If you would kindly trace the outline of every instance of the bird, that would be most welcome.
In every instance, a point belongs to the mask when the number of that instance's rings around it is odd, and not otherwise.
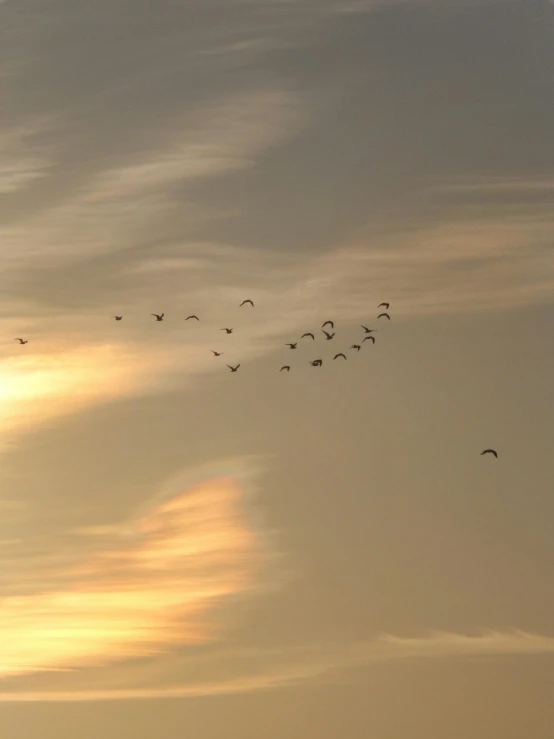
[[[325,333],[326,339],[327,340],[332,340],[335,335],[335,333],[330,334],[324,330],[323,331],[324,335]]]
[[[21,338],[16,338],[13,340],[19,341],[20,344],[23,345],[29,342],[27,341],[29,340],[25,340]]]
[[[333,359],[335,360],[340,357],[344,357],[342,358],[347,359],[346,355],[342,353],[339,353],[335,355]]]
[[[328,320],[323,323],[321,328],[324,329],[328,324],[332,330],[333,328],[334,330],[334,322],[330,320]]]
[[[252,300],[248,299],[246,299],[241,303],[239,307],[241,307],[246,304],[249,303],[253,308],[254,306],[254,304]]]
[[[387,312],[379,314],[377,318],[386,317],[390,322],[390,316]]]
[[[313,333],[309,332],[306,333],[301,336],[301,338],[307,337],[311,337],[314,341],[315,339],[315,337]]]
[[[293,350],[297,348],[297,343],[287,343],[286,345],[290,347],[291,350]]]
[[[233,367],[229,365],[227,365],[231,372],[236,372],[240,366],[240,364],[239,364],[235,366],[237,367]]]
[[[486,454],[491,454],[496,458],[498,458],[498,453],[493,449],[485,449],[481,454],[480,456],[482,456]]]
[[[233,328],[222,328],[221,331],[225,331],[227,334],[231,334],[233,332]]]
[[[390,303],[386,302],[382,302],[384,303],[379,304],[378,308],[383,307],[386,309],[384,310],[388,310],[390,306]]]
[[[376,329],[371,329],[363,325],[361,327],[363,328],[365,333],[368,334],[376,331]]]
[[[312,366],[322,366],[322,361],[321,359],[317,359],[313,361],[309,361]]]
[[[164,313],[160,314],[150,314],[155,317],[158,322],[163,320],[165,314]]]
[[[113,318],[117,321],[121,321],[123,317],[124,316],[113,316]]]
[[[217,357],[222,355],[223,353],[212,350],[211,350],[213,355]]]
[[[355,344],[350,347],[352,349],[356,349],[358,352],[361,348],[361,346],[357,344]]]
[[[285,365],[281,367],[280,372],[284,370],[289,371],[290,371],[290,367],[289,365]]]
[[[362,341],[363,344],[366,340],[371,340],[375,345],[376,338],[370,335],[367,336],[366,335]]]
[[[199,320],[198,316],[194,315],[190,315],[184,320],[194,319],[198,321],[200,321]]]

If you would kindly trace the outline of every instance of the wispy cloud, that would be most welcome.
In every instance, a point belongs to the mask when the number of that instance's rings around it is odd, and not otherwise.
[[[111,533],[103,549],[78,564],[44,575],[33,593],[3,597],[0,615],[0,678],[105,665],[167,651],[178,646],[209,643],[220,637],[223,625],[214,612],[228,598],[249,592],[258,586],[259,569],[264,566],[264,548],[260,533],[254,529],[244,507],[245,488],[236,472],[201,480],[153,504],[151,508]]]

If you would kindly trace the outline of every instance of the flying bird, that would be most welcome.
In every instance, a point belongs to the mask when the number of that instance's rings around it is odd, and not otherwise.
[[[371,329],[363,325],[361,327],[363,328],[365,333],[368,334],[376,331],[375,329]]]
[[[253,308],[254,306],[253,300],[247,299],[241,303],[239,307],[241,307],[246,304],[250,304]]]
[[[333,328],[334,330],[334,322],[330,320],[328,320],[323,323],[321,328],[324,329],[328,324],[332,330]]]
[[[113,318],[117,321],[121,321],[123,317],[124,316],[113,316]]]
[[[384,303],[379,304],[378,308],[383,307],[386,309],[384,310],[388,310],[390,306],[390,303],[386,302],[382,302]]]
[[[312,366],[322,366],[322,361],[321,359],[317,359],[313,361],[309,361]]]
[[[19,341],[20,344],[23,345],[29,342],[27,341],[29,340],[25,340],[21,338],[16,338],[13,340]]]
[[[326,339],[327,340],[332,340],[335,335],[335,333],[330,334],[324,330],[323,331],[324,335],[325,333]]]
[[[289,365],[285,365],[281,367],[280,372],[284,370],[289,371],[290,371],[290,367]]]
[[[340,357],[344,357],[342,358],[347,359],[346,355],[342,353],[339,353],[335,355],[333,359],[335,360]]]
[[[306,333],[301,336],[301,338],[307,337],[311,337],[314,341],[315,339],[315,337],[313,333],[309,332]]]
[[[363,344],[366,340],[371,340],[375,345],[375,337],[368,335],[367,337],[366,335],[362,341]]]
[[[190,315],[184,320],[194,319],[198,321],[200,321],[199,320],[198,316],[194,315]]]
[[[227,334],[231,334],[233,332],[233,328],[222,328],[221,331],[225,331]]]
[[[390,316],[387,312],[379,314],[377,318],[386,317],[390,322]]]
[[[213,351],[215,350],[211,350],[213,355],[217,357],[222,355],[224,353]]]
[[[231,372],[236,372],[240,366],[240,364],[239,364],[235,366],[237,367],[233,367],[229,365],[227,365]]]
[[[482,456],[486,454],[491,454],[496,458],[498,458],[498,453],[493,449],[485,449],[481,454],[480,456]]]
[[[290,347],[291,350],[293,350],[297,348],[297,343],[287,343],[286,345]]]
[[[355,344],[350,347],[352,349],[356,349],[358,352],[361,348],[361,346],[357,344]]]
[[[160,314],[150,314],[155,317],[158,322],[163,320],[165,314],[164,313]]]

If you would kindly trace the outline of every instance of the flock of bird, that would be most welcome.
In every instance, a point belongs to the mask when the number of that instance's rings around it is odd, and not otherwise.
[[[361,325],[364,332],[364,337],[361,341],[350,346],[350,350],[360,351],[365,341],[371,341],[373,345],[377,342],[372,334],[378,330]],[[331,320],[327,320],[322,324],[321,329],[326,341],[332,341],[335,337],[335,323]],[[300,340],[307,338],[315,340],[314,332],[304,332],[298,341],[286,343],[290,350],[296,350]],[[384,318],[390,321],[391,317],[389,313],[390,303],[384,302],[378,305],[378,309],[384,308],[384,312],[378,314],[377,319]],[[490,448],[482,451],[481,456],[489,454],[498,459],[498,454],[496,450]],[[314,360],[309,360],[309,364],[314,367],[322,367],[323,359],[319,358]],[[333,361],[339,359],[348,360],[345,352],[338,352],[333,356]],[[165,313],[151,313],[158,323],[164,321]],[[244,299],[238,307],[249,305],[254,309],[254,302],[250,299]],[[241,366],[240,363],[234,366],[227,365],[228,369],[235,374]],[[278,372],[286,371],[290,373],[291,365],[285,363]],[[233,333],[233,328],[226,327],[219,329],[229,335]],[[27,344],[28,340],[18,337],[13,339],[23,345]],[[200,321],[197,315],[191,314],[184,319]],[[224,353],[219,351],[211,350],[214,357],[221,357]],[[123,320],[123,315],[116,315],[112,317],[117,321]],[[330,331],[325,330],[328,326]]]

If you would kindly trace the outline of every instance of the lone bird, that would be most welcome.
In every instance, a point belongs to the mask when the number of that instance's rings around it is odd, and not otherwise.
[[[323,323],[321,328],[324,329],[328,324],[332,330],[333,328],[334,330],[334,322],[330,320],[328,320]]]
[[[314,341],[315,339],[315,337],[313,333],[309,332],[306,333],[301,336],[301,338],[307,337],[311,337]]]
[[[388,310],[390,306],[390,303],[386,302],[382,302],[384,303],[379,304],[378,308],[383,307],[386,309],[384,310]]]
[[[360,351],[361,347],[361,345],[355,344],[351,346],[350,349],[357,349],[355,350]]]
[[[368,334],[376,331],[375,329],[371,329],[363,325],[361,327],[363,328],[365,333]]]
[[[390,315],[388,313],[384,312],[384,313],[379,314],[377,318],[386,317],[390,322]]]
[[[198,316],[194,315],[190,315],[184,320],[194,319],[198,321],[200,321],[199,320]]]
[[[217,357],[222,355],[223,353],[212,350],[211,350],[213,355]]]
[[[239,307],[241,307],[246,304],[250,304],[253,308],[254,306],[253,300],[247,299],[241,303]]]
[[[114,316],[113,318],[117,321],[121,321],[123,317],[124,316]]]
[[[233,332],[233,328],[222,328],[221,331],[225,331],[227,334],[231,334]]]
[[[342,357],[346,360],[347,359],[346,355],[342,353],[339,353],[335,355],[333,359],[335,360],[340,357]]]
[[[158,322],[163,320],[165,314],[164,313],[160,314],[150,314],[155,317]]]
[[[310,364],[315,367],[316,366],[322,366],[322,361],[321,359],[317,359],[313,361],[310,361]]]
[[[326,339],[327,340],[332,340],[335,335],[335,333],[330,334],[324,330],[323,331],[324,335],[325,333]]]
[[[290,371],[290,367],[289,365],[285,365],[281,367],[280,372],[284,370],[289,371]]]
[[[367,337],[366,335],[362,341],[363,344],[366,340],[371,340],[375,345],[375,337],[368,335]]]
[[[297,343],[287,343],[286,345],[290,347],[291,350],[293,350],[297,348]]]
[[[16,338],[13,340],[19,341],[20,344],[23,345],[29,342],[27,341],[29,340],[25,340],[21,338]]]
[[[229,365],[227,365],[231,372],[236,372],[240,366],[240,364],[239,364],[235,366],[237,367],[233,367]]]
[[[486,454],[491,454],[496,458],[498,458],[498,453],[493,449],[485,449],[481,454],[480,456],[482,456]]]

